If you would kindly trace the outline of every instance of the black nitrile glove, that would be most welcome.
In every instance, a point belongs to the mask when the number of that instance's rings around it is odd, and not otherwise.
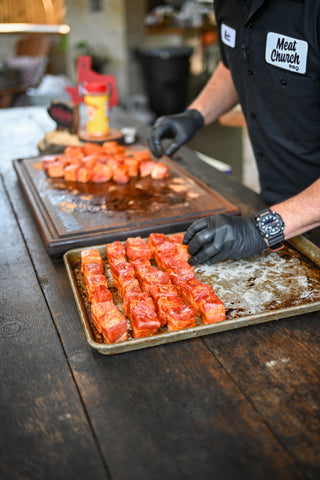
[[[229,259],[234,259],[236,260],[254,255],[267,248],[267,244],[256,228],[255,223],[253,218],[246,218],[223,214],[218,214],[213,216],[197,220],[186,231],[183,242],[184,244],[188,244],[188,250],[192,257],[189,262],[191,266],[204,263],[214,263]]]
[[[194,109],[189,109],[182,113],[174,115],[159,117],[152,128],[151,134],[148,140],[149,147],[154,156],[158,158],[165,154],[169,156],[173,155],[180,147],[192,138],[195,134],[204,124],[204,119],[200,112]],[[166,138],[169,139],[173,139],[172,143],[164,150],[160,141]]]

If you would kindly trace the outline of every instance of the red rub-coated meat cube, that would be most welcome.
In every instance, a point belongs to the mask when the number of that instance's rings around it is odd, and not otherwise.
[[[182,244],[183,243],[184,233],[177,233],[172,235],[171,234],[168,238],[168,241],[174,243],[178,243]]]
[[[47,155],[43,157],[42,158],[42,165],[45,172],[48,173],[48,168],[53,162],[57,161],[57,156],[55,155]]]
[[[105,340],[109,343],[121,342],[128,339],[127,324],[126,318],[124,317],[113,302],[102,302],[93,304],[91,310],[91,317],[94,324],[98,332],[102,334]]]
[[[133,333],[134,338],[138,338],[152,335],[158,332],[158,330],[161,325],[160,321],[157,316],[156,312],[155,307],[151,298],[144,294],[140,294],[136,299],[131,302],[130,307],[130,317]]]
[[[196,325],[195,320],[195,315],[192,309],[189,306],[185,305],[183,307],[179,306],[169,309],[167,316],[167,327],[169,331],[174,331],[195,326]]]
[[[100,263],[84,263],[82,266],[82,272],[85,278],[90,276],[93,275],[104,274],[104,265]]]
[[[165,234],[161,233],[151,233],[148,238],[148,244],[151,250],[153,255],[154,255],[156,248],[161,244],[167,241],[167,238]]]
[[[91,179],[91,169],[88,169],[84,167],[80,167],[77,172],[77,181],[81,183],[86,183],[90,181]]]
[[[225,307],[221,299],[216,295],[214,294],[204,299],[200,303],[200,310],[202,319],[204,324],[208,324],[221,322],[226,320],[226,314]]]
[[[166,166],[163,162],[159,162],[155,164],[151,171],[151,177],[154,179],[163,179],[169,176],[169,169],[167,165]]]
[[[93,248],[89,248],[87,249],[83,249],[81,252],[81,271],[83,274],[84,270],[84,265],[89,264],[96,264],[100,265],[102,270],[101,273],[103,273],[104,269],[104,265],[102,257],[98,249]]]
[[[104,302],[113,301],[113,297],[111,292],[104,284],[100,285],[100,284],[95,287],[92,299],[92,304],[96,303],[100,303]]]
[[[107,288],[108,288],[108,284],[105,275],[93,275],[85,278],[85,282],[87,287],[88,297],[88,301],[90,302],[92,301],[95,290],[98,285],[103,285]]]
[[[81,161],[83,166],[84,167],[91,171],[97,164],[97,155],[93,154],[92,155],[84,156]]]
[[[91,177],[92,182],[97,183],[104,183],[110,181],[112,178],[113,173],[111,168],[107,165],[100,163],[98,163],[93,167]]]
[[[149,293],[150,295],[153,299],[155,303],[157,302],[159,298],[174,298],[179,296],[178,289],[172,284],[152,284],[149,289]]]
[[[67,181],[77,182],[77,174],[79,167],[77,164],[68,164],[64,169],[64,179]]]
[[[64,176],[64,169],[65,165],[58,157],[55,161],[48,164],[47,173],[50,177],[55,178],[65,177]]]
[[[156,162],[152,160],[142,160],[139,164],[139,172],[141,177],[143,177],[150,176],[154,167],[156,164]]]
[[[141,282],[142,288],[145,292],[149,292],[150,288],[153,284],[163,285],[167,285],[171,284],[171,282],[169,276],[164,272],[156,269],[152,267],[147,271],[145,271],[141,279]]]
[[[129,156],[125,158],[125,164],[128,170],[128,173],[129,177],[137,177],[139,174],[139,160],[133,156]]]
[[[157,314],[162,326],[166,325],[168,322],[168,316],[171,311],[171,314],[176,310],[178,311],[185,307],[182,299],[178,296],[174,296],[170,297],[171,296],[163,297],[158,298],[155,302]]]
[[[124,165],[119,165],[113,172],[113,180],[115,183],[122,184],[126,184],[129,182],[130,178],[128,174],[128,170],[126,166]]]
[[[125,243],[126,251],[127,256],[130,261],[133,261],[139,259],[145,259],[149,260],[152,258],[152,254],[150,248],[148,244],[145,240],[140,237],[129,237],[126,241]]]

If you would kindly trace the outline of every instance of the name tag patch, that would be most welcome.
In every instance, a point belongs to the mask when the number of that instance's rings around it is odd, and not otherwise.
[[[265,54],[265,59],[267,63],[280,68],[302,74],[306,73],[308,50],[308,44],[305,40],[300,40],[287,36],[272,32],[268,32],[267,36]]]
[[[236,30],[222,23],[221,26],[221,38],[223,43],[228,46],[232,48],[235,48],[236,42]]]

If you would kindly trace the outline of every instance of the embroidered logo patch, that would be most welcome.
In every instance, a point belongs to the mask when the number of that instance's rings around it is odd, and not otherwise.
[[[228,46],[232,48],[235,48],[236,42],[236,30],[224,24],[221,24],[221,38],[223,43]]]
[[[287,36],[272,32],[269,32],[267,36],[265,54],[265,59],[267,63],[283,69],[295,72],[301,74],[305,74],[306,70],[308,51],[308,44],[305,40],[300,40]]]

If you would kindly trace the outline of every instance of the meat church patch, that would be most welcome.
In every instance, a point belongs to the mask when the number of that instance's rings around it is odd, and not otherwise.
[[[269,32],[267,36],[265,54],[265,59],[267,63],[280,68],[301,74],[305,74],[306,72],[308,49],[308,42],[273,32]]]

